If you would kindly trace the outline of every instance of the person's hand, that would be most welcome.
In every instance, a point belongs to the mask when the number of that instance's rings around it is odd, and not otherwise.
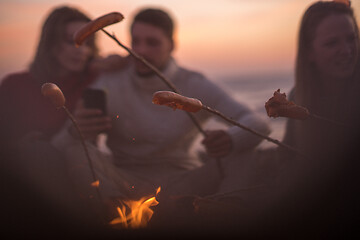
[[[108,131],[111,127],[111,118],[103,115],[102,111],[99,109],[92,109],[84,108],[82,99],[77,106],[74,112],[74,117],[85,140],[95,140],[100,133]],[[72,124],[69,131],[72,136],[76,138],[79,138],[77,131]]]
[[[232,148],[232,142],[231,138],[227,132],[223,130],[214,130],[210,131],[206,131],[207,136],[203,139],[201,143],[204,145],[209,156],[216,158],[220,158],[225,156],[231,152]]]
[[[125,68],[129,63],[130,61],[130,56],[128,56],[124,57],[119,55],[114,54],[108,56],[104,58],[100,57],[94,59],[90,64],[90,68],[100,72],[109,72],[114,71]]]

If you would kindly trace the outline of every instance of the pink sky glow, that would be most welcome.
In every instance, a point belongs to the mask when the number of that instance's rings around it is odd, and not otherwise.
[[[93,18],[112,11],[118,11],[124,14],[126,19],[121,23],[108,27],[107,31],[114,32],[125,45],[129,45],[129,27],[133,14],[140,8],[146,6],[161,7],[169,11],[176,21],[176,48],[174,54],[180,64],[189,68],[199,70],[207,75],[218,76],[257,72],[292,71],[294,63],[298,28],[301,16],[307,7],[314,1],[310,0],[255,0],[226,0],[222,1],[208,0],[191,1],[187,0],[176,0],[168,1],[154,0],[150,1],[144,0],[121,1],[117,0],[72,0],[70,5],[79,8]],[[55,0],[0,0],[0,79],[11,72],[25,70],[30,63],[34,55],[42,23],[52,8],[62,5],[67,5],[67,2]],[[113,53],[124,54],[123,50],[118,47],[112,40],[99,33],[98,35],[101,54],[105,56]],[[353,6],[359,20],[360,0],[353,0]]]

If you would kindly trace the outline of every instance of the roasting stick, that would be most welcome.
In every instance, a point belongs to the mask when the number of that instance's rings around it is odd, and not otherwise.
[[[118,45],[122,47],[132,56],[143,63],[148,67],[175,93],[179,93],[179,92],[173,83],[172,83],[155,67],[144,58],[136,53],[131,49],[124,45],[117,39],[115,35],[111,35],[110,33],[103,29],[101,29],[104,33],[114,40]],[[205,138],[207,136],[206,132],[204,130],[196,119],[192,113],[186,112],[186,113],[190,118],[194,124],[197,128],[202,134]],[[222,178],[224,177],[224,171],[221,163],[221,159],[217,158],[216,159],[216,163],[219,170],[219,173]]]
[[[111,38],[122,47],[131,55],[143,63],[148,67],[175,93],[179,93],[174,84],[173,84],[155,67],[145,59],[141,56],[136,53],[131,49],[121,43],[115,36],[116,35],[111,35],[110,33],[103,29],[101,29],[103,32]],[[200,131],[205,138],[207,135],[203,128],[202,128],[200,124],[194,116],[194,115],[188,112],[185,113],[190,117],[190,118],[199,131]],[[221,163],[221,159],[220,158],[216,158],[216,162],[219,172],[220,175],[223,179],[224,175],[224,172],[223,167]]]
[[[296,153],[301,156],[306,157],[305,155],[300,152],[296,149],[275,139],[271,138],[256,131],[243,125],[238,122],[233,120],[233,119],[227,117],[217,110],[215,109],[213,109],[205,105],[203,105],[202,108],[203,109],[216,115],[220,117],[230,123],[241,128],[246,131],[250,132],[255,135],[266,140],[278,145],[284,148],[286,148]]]
[[[269,117],[277,118],[278,117],[285,117],[293,119],[301,120],[305,120],[309,117],[336,125],[346,127],[346,125],[340,122],[317,115],[309,112],[307,108],[296,104],[292,101],[290,101],[286,98],[286,94],[280,92],[280,89],[276,90],[273,95],[265,104],[265,108],[267,113]]]
[[[179,92],[173,83],[166,78],[159,70],[146,60],[146,59],[139,55],[131,49],[124,45],[118,40],[114,34],[113,35],[103,29],[101,29],[101,31],[114,40],[117,44],[123,48],[132,56],[143,63],[155,73],[171,90],[176,93],[180,93]],[[187,113],[188,115],[201,133],[205,136],[207,135],[199,123],[196,119],[191,113]]]
[[[179,92],[173,83],[168,80],[161,72],[144,58],[136,53],[131,49],[124,45],[117,39],[115,35],[111,35],[110,33],[103,29],[101,29],[103,32],[111,38],[122,47],[132,56],[143,63],[148,67],[175,93],[179,93]],[[205,138],[207,136],[206,132],[204,130],[196,119],[192,113],[186,112],[186,113],[190,118],[194,124],[197,128],[202,134]],[[221,159],[217,158],[216,161],[219,172],[221,177],[224,177],[224,171],[221,163]]]
[[[86,146],[84,138],[81,132],[75,119],[65,105],[65,98],[62,92],[59,87],[55,84],[51,83],[46,83],[42,85],[41,91],[44,96],[50,99],[54,106],[58,109],[62,108],[65,112],[75,127],[78,134],[79,134],[82,145],[85,152],[86,157],[88,161],[89,166],[93,180],[93,184],[94,183],[98,182],[98,180],[95,173],[90,155]],[[95,186],[98,197],[101,202],[103,201],[102,197],[100,193],[99,187]]]
[[[300,152],[296,149],[275,139],[271,138],[256,131],[243,125],[236,121],[232,119],[227,117],[217,110],[205,105],[198,99],[185,97],[179,94],[167,91],[159,91],[154,93],[152,100],[154,104],[163,105],[173,108],[174,110],[179,109],[189,112],[197,112],[203,109],[220,117],[231,124],[241,128],[244,130],[249,132],[257,136],[289,150],[290,150],[303,157],[308,158],[307,156]]]
[[[97,31],[100,30],[112,39],[121,47],[127,51],[131,56],[140,61],[154,72],[173,92],[178,93],[179,92],[173,83],[166,78],[159,70],[144,58],[120,42],[114,34],[111,34],[105,30],[103,28],[114,23],[120,22],[124,18],[121,13],[113,12],[102,16],[90,22],[74,34],[74,41],[77,46],[81,45],[86,38]],[[204,137],[208,136],[197,120],[190,112],[186,112],[189,117],[200,132]],[[223,167],[222,167],[220,159],[215,159],[221,176],[222,178],[224,176]]]
[[[176,88],[174,84],[169,81],[160,71],[145,59],[123,44],[118,40],[114,34],[111,34],[105,30],[103,28],[109,25],[119,22],[124,19],[123,14],[116,12],[111,12],[113,13],[106,14],[88,23],[74,34],[74,40],[76,45],[79,46],[84,42],[87,37],[99,30],[103,32],[112,39],[120,46],[123,48],[132,56],[143,63],[153,71],[171,90],[178,93],[179,92]],[[194,116],[189,113],[188,115],[202,134],[206,135],[205,131],[204,131],[199,123]]]
[[[309,116],[314,118],[317,119],[327,122],[331,123],[335,125],[342,126],[340,127],[345,127],[346,125],[340,122],[327,118],[314,114],[310,113]]]
[[[143,63],[154,72],[155,72],[157,76],[161,78],[166,85],[172,90],[175,92],[176,90],[177,92],[175,85],[168,80],[161,72],[144,58],[143,57],[139,55],[130,48],[121,43],[114,34],[110,34],[110,33],[103,29],[101,29],[101,31],[114,40],[117,44],[123,48],[132,56]]]
[[[272,185],[264,184],[258,184],[260,185],[248,186],[250,187],[241,188],[225,192],[219,192],[214,194],[208,195],[205,197],[203,198],[208,199],[217,199],[223,197],[227,197],[238,193],[241,192],[245,191],[258,189],[268,187]]]

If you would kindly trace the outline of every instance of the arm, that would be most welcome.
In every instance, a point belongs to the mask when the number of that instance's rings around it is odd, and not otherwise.
[[[265,135],[269,135],[270,130],[265,118],[262,118],[248,107],[244,104],[236,101],[227,93],[213,83],[204,78],[200,79],[194,81],[194,89],[198,89],[197,96],[204,104],[218,110],[227,116],[256,131]],[[225,152],[241,152],[256,147],[262,140],[262,139],[249,132],[235,126],[230,126],[227,131],[218,130],[209,135],[203,142],[209,153],[211,153],[210,148],[215,149],[216,147],[214,142],[217,141],[218,145],[219,153],[223,152],[223,155],[226,155]],[[210,144],[211,141],[214,144]]]
[[[131,59],[129,55],[125,57],[115,54],[113,54],[106,57],[99,57],[94,59],[90,64],[90,68],[94,69],[96,71],[104,73],[107,72],[111,72],[120,70],[125,68],[128,66]]]
[[[80,100],[73,114],[79,129],[85,139],[90,141],[95,142],[99,134],[110,129],[111,129],[111,119],[107,116],[103,116],[101,110],[97,109],[90,109],[84,108],[82,99]],[[80,137],[74,125],[69,121],[63,127],[52,139],[52,143],[55,147],[59,149],[63,149],[72,144],[76,140]]]
[[[84,107],[84,100],[80,99],[77,103],[75,108],[72,113],[73,116],[84,139],[95,143],[99,134],[105,132],[111,128],[111,120],[108,116],[104,116],[100,109],[90,109]],[[62,150],[70,146],[76,141],[77,142],[80,136],[78,135],[77,130],[72,123],[69,118],[67,122],[64,126],[58,133],[53,136],[52,140],[52,144],[57,148]],[[96,89],[101,87],[100,83],[103,75],[99,75],[101,76],[88,88]]]

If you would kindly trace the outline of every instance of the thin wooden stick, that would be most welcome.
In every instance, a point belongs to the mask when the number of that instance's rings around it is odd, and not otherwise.
[[[207,111],[212,113],[220,117],[230,123],[241,128],[246,131],[250,132],[255,135],[266,140],[278,145],[282,147],[290,150],[303,157],[308,158],[307,156],[300,152],[298,150],[275,139],[271,138],[256,131],[243,125],[236,121],[227,117],[217,110],[215,109],[213,109],[205,105],[203,105],[202,108]]]
[[[205,196],[204,198],[207,199],[215,199],[221,197],[227,197],[232,195],[233,194],[238,193],[244,191],[252,190],[267,187],[269,187],[270,186],[265,184],[262,184],[258,185],[248,187],[242,188],[241,188],[226,192],[215,193],[215,194]]]
[[[160,71],[144,58],[143,57],[139,55],[131,49],[124,45],[118,40],[114,34],[110,34],[110,33],[103,29],[101,29],[105,34],[111,38],[120,46],[126,50],[129,54],[135,58],[140,61],[153,71],[173,92],[180,94],[179,92],[173,83],[166,78]],[[202,128],[200,124],[192,113],[186,112],[194,124],[204,137],[208,136],[207,135],[203,128]],[[220,159],[217,158],[216,160],[220,175],[223,177],[224,173],[222,165]]]
[[[161,78],[166,85],[172,90],[177,93],[178,93],[178,91],[173,83],[168,80],[160,71],[144,58],[143,57],[139,55],[130,48],[129,48],[121,43],[116,37],[116,36],[111,34],[105,30],[103,29],[101,29],[105,34],[114,40],[117,44],[123,48],[132,56],[143,63],[155,73],[156,73],[157,76]]]
[[[88,161],[89,167],[91,171],[92,177],[94,182],[98,181],[98,180],[95,173],[91,158],[89,153],[83,136],[81,132],[75,119],[70,112],[65,106],[62,106],[62,107],[73,124],[76,129],[77,133],[79,134],[82,145],[85,152],[86,157]],[[102,201],[103,200],[98,186],[96,186],[96,191],[100,201]]]
[[[346,125],[342,123],[326,118],[315,114],[310,113],[309,116],[313,117],[313,118],[328,122],[338,126],[345,127]]]
[[[110,34],[110,33],[103,29],[101,29],[106,35],[113,39],[116,43],[127,51],[130,55],[134,57],[138,60],[140,61],[153,71],[173,92],[178,93],[180,94],[178,90],[174,84],[166,78],[166,76],[144,58],[143,57],[139,55],[131,49],[124,45],[117,39],[115,35]],[[187,113],[188,115],[201,133],[205,136],[207,135],[199,123],[196,119],[191,113]]]

